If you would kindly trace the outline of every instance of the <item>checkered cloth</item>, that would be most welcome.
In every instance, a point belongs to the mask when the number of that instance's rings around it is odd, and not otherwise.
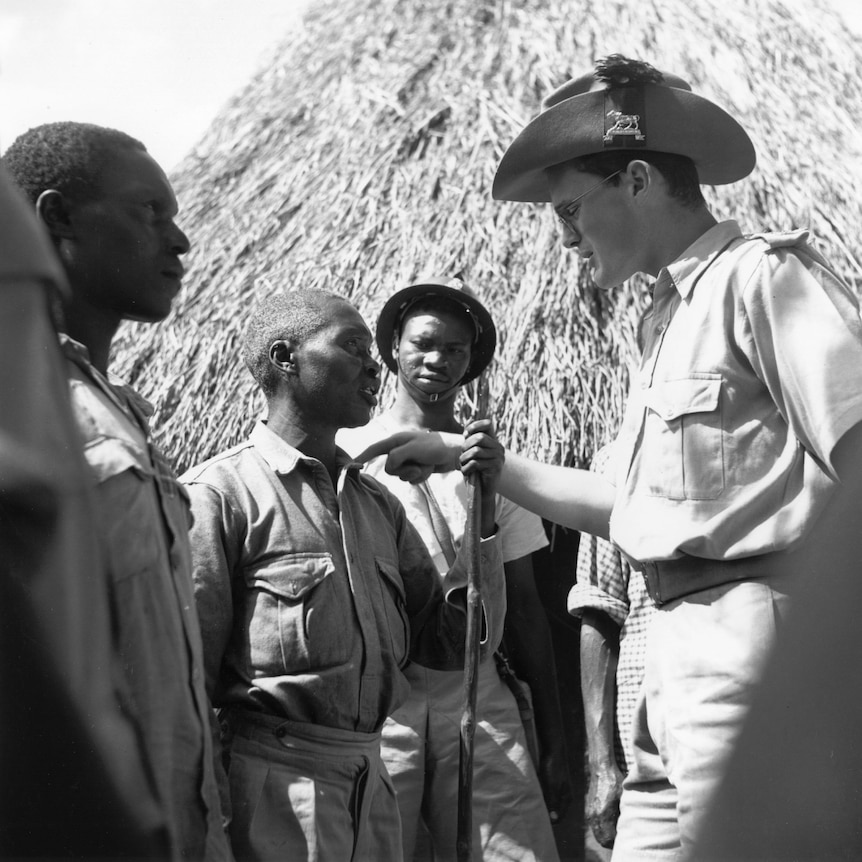
[[[631,749],[631,725],[643,676],[648,626],[655,609],[647,594],[644,580],[640,573],[632,570],[622,553],[609,541],[584,533],[580,540],[576,572],[577,582],[568,595],[568,611],[575,616],[580,616],[585,609],[594,609],[608,614],[620,628],[620,652],[616,678],[617,688],[616,706],[617,724],[617,759],[621,768],[626,770],[629,759],[627,754]],[[598,450],[591,465],[592,470],[606,476],[613,476],[613,449],[611,443]]]

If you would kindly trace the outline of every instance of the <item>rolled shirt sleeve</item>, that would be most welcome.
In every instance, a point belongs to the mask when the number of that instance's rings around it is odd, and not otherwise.
[[[622,627],[629,613],[628,585],[632,572],[624,557],[612,543],[589,534],[582,534],[578,550],[576,583],[569,591],[567,605],[570,615],[580,617],[587,608],[607,613],[617,625]]]

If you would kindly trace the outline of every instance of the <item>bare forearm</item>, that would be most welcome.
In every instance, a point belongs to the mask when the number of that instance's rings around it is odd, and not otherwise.
[[[498,485],[499,493],[548,520],[561,525],[608,538],[609,521],[614,498],[614,487],[600,475],[589,471],[540,463],[508,451]]]
[[[615,767],[614,739],[615,715],[615,682],[619,648],[618,643],[618,631],[614,623],[604,614],[587,611],[582,618],[580,642],[581,682],[588,750],[591,772]]]
[[[522,506],[557,524],[608,538],[610,515],[614,499],[614,487],[605,479],[594,472],[543,464],[506,450],[502,472],[496,485],[497,491]],[[358,458],[364,460],[388,453],[386,471],[412,482],[417,482],[426,478],[432,470],[447,471],[457,468],[460,456],[462,468],[465,453],[473,452],[466,441],[455,434],[415,432],[398,432],[367,449]]]
[[[614,844],[622,787],[622,773],[616,762],[614,746],[615,711],[614,707],[615,681],[618,658],[618,626],[603,612],[586,610],[582,618],[580,647],[582,691],[590,770],[590,787],[587,806],[587,820],[596,839],[605,848]]]

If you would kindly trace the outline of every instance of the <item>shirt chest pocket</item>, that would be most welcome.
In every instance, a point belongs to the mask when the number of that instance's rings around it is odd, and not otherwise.
[[[722,494],[725,484],[721,402],[722,380],[718,374],[699,374],[684,378],[658,382],[645,392],[646,417],[643,444],[641,451],[641,472],[651,494],[671,499],[710,500],[718,498]]]
[[[348,663],[354,650],[353,604],[345,578],[338,578],[331,555],[297,553],[271,558],[260,564],[244,570],[245,594],[245,625],[247,630],[253,676],[270,677],[320,671]]]
[[[165,561],[165,542],[152,468],[130,442],[120,438],[102,436],[85,446],[85,456],[96,481],[96,503],[100,535],[105,536],[105,549],[112,578],[117,583],[155,569]]]

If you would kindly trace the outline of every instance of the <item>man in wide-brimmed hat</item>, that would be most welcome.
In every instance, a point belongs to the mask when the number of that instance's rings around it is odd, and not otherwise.
[[[624,786],[614,859],[675,859],[692,844],[736,740],[793,589],[794,577],[818,577],[824,565],[824,535],[847,513],[846,495],[862,465],[862,331],[856,299],[807,241],[807,232],[744,236],[735,221],[716,222],[698,186],[741,181],[755,166],[754,148],[742,127],[720,107],[693,93],[685,81],[640,62],[613,55],[553,93],[504,154],[495,177],[494,196],[503,200],[551,202],[560,221],[564,246],[576,250],[600,288],[611,288],[639,272],[654,277],[653,302],[644,326],[644,350],[617,443],[619,468],[614,485],[591,473],[540,464],[508,453],[499,488],[504,495],[556,522],[611,538],[643,572],[657,612],[650,633],[645,682],[635,720],[633,764]],[[405,458],[445,462],[444,442],[428,434],[404,444],[390,460],[390,469]]]
[[[472,797],[474,814],[473,859],[491,861],[518,857],[549,861],[558,859],[549,812],[558,813],[568,787],[563,727],[549,626],[533,578],[532,553],[548,545],[540,517],[497,495],[496,508],[508,596],[504,641],[506,655],[489,655],[479,666]],[[493,359],[497,332],[488,310],[461,280],[437,275],[399,289],[383,304],[375,332],[381,359],[397,379],[394,404],[364,426],[339,432],[339,443],[354,455],[393,432],[409,429],[462,433],[456,410],[462,388],[478,377]],[[412,686],[408,700],[388,719],[382,730],[382,756],[395,785],[402,822],[405,859],[455,859],[459,768],[459,729],[464,697],[464,672],[432,668],[413,661],[404,671]],[[387,474],[381,457],[364,468],[397,495],[427,546],[442,578],[462,543],[467,516],[467,487],[459,471],[436,473],[414,485]],[[524,680],[532,690],[538,751],[533,752],[519,713],[518,698],[528,703]]]

